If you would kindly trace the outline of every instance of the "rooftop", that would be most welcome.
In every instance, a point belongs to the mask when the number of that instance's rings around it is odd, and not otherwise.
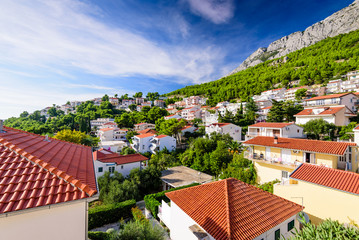
[[[295,124],[292,122],[288,123],[266,122],[261,122],[248,126],[251,127],[260,127],[277,128],[283,128],[290,125]]]
[[[136,162],[144,161],[148,160],[148,158],[140,154],[138,154],[120,155],[109,150],[101,149],[94,152],[93,153],[93,159],[104,163],[115,163],[119,165]]]
[[[0,214],[10,212],[59,203],[91,197],[97,192],[96,182],[91,148],[84,146],[54,139],[38,135],[15,129],[4,127],[5,132],[0,132]]]
[[[291,178],[308,182],[343,191],[359,195],[359,174],[352,172],[329,168],[326,167],[303,163],[295,170],[290,174]]]
[[[136,135],[133,137],[142,138],[153,137],[156,135],[152,133],[145,133],[147,134]]]
[[[319,100],[324,99],[339,98],[349,94],[353,94],[351,93],[342,93],[340,94],[334,94],[322,96],[319,96],[304,100],[304,101],[308,101]]]
[[[148,129],[140,130],[136,132],[140,134],[140,135],[145,134],[151,133],[151,134],[155,135],[158,133],[154,130],[149,128]]]
[[[308,108],[303,110],[295,115],[293,116],[302,115],[304,116],[309,115],[332,115],[337,113],[343,109],[347,107],[343,106],[340,106],[342,107],[332,107],[314,108]],[[319,114],[315,114],[313,110],[315,110],[316,109],[321,109],[323,110],[317,113]]]
[[[214,182],[175,191],[166,193],[166,196],[178,206],[208,233],[216,239],[252,239],[271,229],[301,211],[302,207],[297,204],[284,199],[233,178],[223,180]]]
[[[325,141],[313,140],[304,139],[284,138],[278,138],[278,142],[276,145],[274,142],[274,137],[258,136],[254,138],[244,142],[244,144],[251,145],[266,146],[279,148],[283,148],[303,151],[323,153],[337,155],[343,155],[349,146],[356,146],[356,143],[344,142]]]
[[[188,185],[194,182],[197,182],[204,183],[212,181],[212,176],[195,170],[184,166],[176,166],[163,171],[162,170],[162,175],[161,180],[165,182],[174,187],[178,187]]]

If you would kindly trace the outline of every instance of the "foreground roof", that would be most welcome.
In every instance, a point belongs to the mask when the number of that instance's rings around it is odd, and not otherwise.
[[[4,127],[5,132],[0,132],[0,214],[42,206],[86,198],[94,195],[97,191],[91,148],[81,145],[71,143],[50,138],[48,140],[43,136],[38,135],[15,129]]]
[[[261,122],[248,126],[251,127],[262,127],[277,128],[281,128],[294,124],[293,122],[288,123],[272,122]]]
[[[343,155],[348,147],[349,146],[356,146],[356,143],[344,142],[325,141],[313,140],[304,139],[284,138],[278,138],[278,142],[276,145],[274,142],[274,137],[258,136],[243,143],[245,144],[250,145],[266,146],[270,147],[283,148],[297,150],[312,152],[316,152],[337,155]]]
[[[343,109],[347,107],[343,106],[340,106],[342,107],[331,107],[313,108],[308,108],[303,110],[295,115],[293,116],[304,115],[302,116],[311,115],[332,115],[337,113]],[[314,113],[313,109],[322,109],[322,111],[317,113],[317,114]]]
[[[148,128],[146,129],[137,131],[137,133],[141,134],[140,135],[144,134],[151,133],[154,135],[158,134],[156,133],[158,132],[150,128]]]
[[[148,158],[140,154],[136,154],[120,155],[109,150],[101,149],[94,152],[93,151],[94,160],[97,160],[104,163],[115,163],[119,165],[130,163],[139,162],[148,160]]]
[[[315,165],[303,163],[295,170],[290,174],[290,177],[297,180],[300,180],[316,184],[351,193],[358,194],[359,196],[359,174],[352,172],[335,169],[330,168],[322,166]]]
[[[166,193],[166,196],[172,200],[177,205],[189,216],[208,233],[217,240],[224,239],[252,239],[260,235],[301,211],[302,207],[297,204],[284,199],[233,178],[232,178]]]

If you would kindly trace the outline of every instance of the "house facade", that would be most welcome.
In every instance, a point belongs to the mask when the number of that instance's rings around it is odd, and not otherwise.
[[[192,121],[196,118],[201,118],[201,110],[199,105],[197,105],[195,106],[186,108],[181,111],[181,117],[188,121]]]
[[[273,137],[275,136],[279,137],[292,138],[301,138],[305,137],[303,131],[303,127],[301,127],[291,122],[292,123],[279,123],[265,122],[261,122],[248,126],[248,131],[246,137],[248,139],[258,136],[269,136]]]
[[[296,219],[297,214],[302,210],[301,206],[290,201],[281,198],[235,179],[232,178],[204,184],[196,186],[166,193],[166,195],[170,200],[170,205],[163,201],[160,207],[158,216],[161,220],[170,230],[170,237],[174,240],[191,239],[195,240],[202,239],[210,240],[219,239],[279,239],[282,235],[289,238],[292,234],[290,232],[299,225]],[[269,217],[272,221],[267,221]]]
[[[316,107],[322,107],[327,106],[331,107],[340,106],[345,106],[351,111],[355,112],[357,111],[356,107],[358,99],[358,98],[355,94],[351,93],[344,93],[340,94],[334,94],[322,96],[315,97],[308,99],[304,100],[304,102],[305,108]]]
[[[315,224],[319,224],[324,220],[330,218],[338,221],[342,223],[350,223],[353,219],[357,224],[359,221],[359,210],[358,206],[359,198],[359,189],[354,185],[359,183],[359,174],[335,169],[327,168],[323,166],[318,166],[305,163],[301,165],[290,174],[290,181],[286,184],[278,184],[274,185],[274,194],[281,197],[295,202],[298,204],[303,204],[305,211],[308,215],[311,221]]]
[[[54,139],[10,128],[0,126],[0,166],[0,191],[2,192],[0,202],[0,238],[15,240],[29,239],[46,240],[50,238],[56,240],[64,239],[64,235],[53,233],[66,232],[66,239],[87,239],[88,203],[97,199],[97,187],[91,148]]]
[[[241,127],[238,126],[231,123],[214,123],[207,126],[205,128],[205,133],[209,135],[215,132],[223,135],[224,134],[228,134],[232,137],[234,141],[241,141],[242,137],[241,132]]]
[[[148,158],[140,154],[136,154],[120,155],[117,153],[105,149],[101,149],[94,152],[93,153],[94,164],[95,168],[96,178],[102,176],[106,172],[112,173],[116,171],[120,173],[125,177],[129,175],[131,170],[135,168],[143,169],[148,166]]]
[[[289,181],[288,180],[289,173],[293,171],[300,163],[308,163],[318,165],[322,165],[330,168],[356,172],[358,168],[358,149],[355,143],[345,142],[336,142],[301,139],[288,138],[266,137],[260,136],[243,142],[247,149],[244,155],[254,162],[255,167],[257,171],[257,183],[263,183],[275,180]]]
[[[98,130],[98,137],[99,137],[101,141],[127,141],[126,136],[128,131],[127,129],[111,128],[103,128]]]
[[[300,86],[302,87],[298,87],[287,89],[285,92],[284,97],[285,101],[295,101],[296,99],[295,94],[297,90],[302,89],[308,89],[308,86]]]
[[[132,142],[131,147],[137,152],[143,153],[147,152],[151,152],[150,145],[151,147],[151,142],[150,142],[156,134],[150,133],[145,134],[135,135],[136,136],[132,137]]]
[[[92,129],[96,127],[98,129],[99,129],[105,124],[111,122],[111,123],[115,123],[113,118],[98,118],[95,120],[91,120],[90,123]]]
[[[176,149],[176,139],[170,136],[166,135],[157,135],[159,136],[155,136],[150,140],[150,144],[149,148],[151,152],[152,153],[154,154],[159,151],[166,149],[171,152],[172,151]]]
[[[345,106],[337,106],[333,107],[325,107],[307,108],[303,110],[295,115],[294,115],[296,119],[296,124],[306,124],[308,121],[318,119],[322,119],[337,126],[344,126],[349,124],[350,122],[350,118],[356,116],[354,113]]]

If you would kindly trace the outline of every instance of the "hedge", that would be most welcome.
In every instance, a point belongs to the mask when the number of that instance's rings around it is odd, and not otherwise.
[[[111,204],[101,205],[89,209],[88,218],[88,225],[89,229],[91,229],[102,226],[106,224],[116,222],[122,218],[125,219],[125,218],[129,218],[132,216],[131,212],[131,208],[136,206],[136,202],[133,198],[132,200],[128,200],[123,202]]]
[[[144,198],[146,208],[148,209],[155,218],[157,218],[158,210],[158,205],[159,207],[161,205],[161,201],[166,199],[165,193],[169,192],[186,188],[196,186],[201,184],[198,183],[193,183],[188,185],[170,189],[168,190],[152,194],[146,195]]]
[[[97,231],[92,231],[94,232],[89,231],[88,234],[88,238],[92,240],[109,240],[109,234],[105,232]]]

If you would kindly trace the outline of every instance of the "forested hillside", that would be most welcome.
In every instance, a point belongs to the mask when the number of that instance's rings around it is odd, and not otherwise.
[[[209,104],[213,105],[219,102],[238,98],[243,101],[247,101],[248,97],[259,94],[263,91],[274,88],[274,85],[280,83],[281,86],[288,87],[289,82],[293,80],[300,80],[300,85],[324,84],[328,82],[331,78],[345,74],[349,71],[355,70],[359,68],[359,30],[346,34],[342,34],[332,38],[328,38],[317,43],[309,47],[293,52],[282,58],[270,60],[242,71],[230,76],[224,77],[218,80],[202,84],[189,86],[166,94],[167,96],[176,95],[183,95],[187,96],[196,95],[202,95],[209,98]]]

